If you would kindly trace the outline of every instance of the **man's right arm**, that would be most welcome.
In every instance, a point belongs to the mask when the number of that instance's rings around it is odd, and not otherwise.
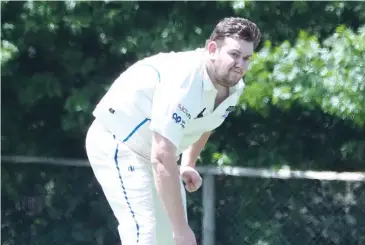
[[[164,76],[165,80],[160,81],[157,85],[154,92],[152,103],[152,110],[150,128],[153,133],[151,155],[156,189],[168,215],[174,231],[180,233],[190,229],[188,225],[181,195],[181,184],[179,167],[177,163],[177,149],[183,137],[185,129],[197,113],[196,103],[200,103],[200,97],[199,84],[195,84],[193,79],[183,78],[177,79],[173,73],[170,80],[167,75]]]
[[[181,196],[180,181],[180,175],[177,163],[176,162],[176,147],[167,139],[158,133],[154,132],[153,135],[151,158],[152,162],[156,189],[164,205],[172,225],[174,231],[184,229],[187,225],[183,203]]]

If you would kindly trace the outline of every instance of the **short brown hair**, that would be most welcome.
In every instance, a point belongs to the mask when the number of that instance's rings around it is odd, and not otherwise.
[[[253,42],[255,49],[259,43],[261,38],[261,34],[259,29],[256,24],[249,20],[243,18],[235,17],[228,17],[223,19],[217,24],[210,37],[208,41],[223,41],[227,37],[229,37],[237,39],[241,39],[249,42]]]

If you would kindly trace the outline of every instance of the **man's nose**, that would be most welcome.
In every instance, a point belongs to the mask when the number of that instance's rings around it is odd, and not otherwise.
[[[236,62],[236,67],[242,71],[245,71],[247,69],[248,63],[246,60],[240,59]]]

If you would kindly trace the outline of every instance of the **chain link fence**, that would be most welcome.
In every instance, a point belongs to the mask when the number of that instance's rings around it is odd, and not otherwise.
[[[225,245],[230,244],[249,245],[365,245],[365,190],[364,173],[328,177],[320,175],[323,179],[303,176],[299,178],[277,176],[258,171],[254,175],[248,171],[237,173],[225,173],[212,168],[200,168],[205,180],[203,187],[195,193],[188,193],[188,209],[190,223],[196,234],[199,245]],[[74,245],[105,244],[120,245],[116,228],[117,224],[97,182],[93,176],[91,169],[85,166],[84,161],[67,161],[47,159],[16,158],[17,165],[10,159],[2,159],[2,245],[23,245],[67,244]]]
[[[365,184],[360,182],[331,181],[287,179],[269,179],[234,177],[224,177],[218,176],[216,180],[216,245],[232,244],[253,245],[358,245],[365,244]]]

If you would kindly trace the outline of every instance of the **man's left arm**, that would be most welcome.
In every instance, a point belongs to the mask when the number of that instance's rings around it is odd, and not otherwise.
[[[181,166],[184,167],[190,167],[195,168],[196,164],[196,162],[200,154],[207,142],[212,132],[213,131],[210,131],[206,132],[201,136],[199,140],[198,140],[187,149],[183,152],[181,162]]]
[[[207,142],[211,134],[211,130],[203,134],[199,139],[186,150],[183,153],[180,170],[181,178],[184,181],[186,190],[190,192],[192,192],[196,191],[201,187],[202,183],[202,179],[198,172],[195,170],[196,162],[200,154]]]

